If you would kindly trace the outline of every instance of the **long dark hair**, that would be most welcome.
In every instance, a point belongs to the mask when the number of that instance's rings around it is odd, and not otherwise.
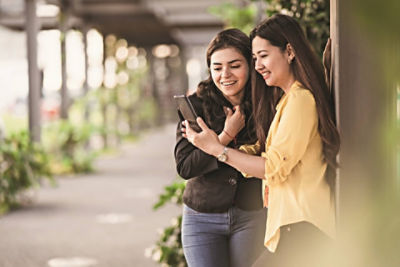
[[[335,179],[336,169],[338,165],[336,158],[340,145],[340,138],[335,123],[335,117],[333,101],[330,93],[324,78],[323,66],[310,44],[297,21],[292,17],[281,14],[277,14],[260,23],[250,34],[251,41],[257,36],[269,41],[272,45],[280,48],[283,53],[286,49],[289,43],[294,51],[295,57],[290,66],[296,80],[300,82],[303,86],[311,92],[315,99],[318,116],[318,129],[323,145],[323,154],[328,166],[325,176],[328,183],[333,192],[335,188]],[[269,126],[276,102],[278,93],[276,88],[266,89],[266,85],[259,74],[253,69],[253,85],[252,89],[254,106],[253,109],[257,136],[264,149],[265,145],[265,130],[267,124]],[[269,111],[266,113],[266,107]]]
[[[197,89],[197,95],[202,99],[205,122],[218,133],[222,131],[226,117],[222,111],[224,106],[232,108],[232,104],[227,100],[213,82],[210,69],[211,57],[215,51],[227,48],[232,48],[238,51],[246,60],[250,71],[252,67],[251,57],[251,43],[249,37],[240,30],[232,28],[219,32],[213,40],[209,44],[207,50],[206,57],[208,69],[208,78],[200,82]],[[237,137],[238,144],[251,142],[256,140],[256,136],[254,130],[254,124],[252,116],[251,89],[250,78],[246,84],[244,90],[244,95],[240,104],[240,108],[244,112],[246,119],[246,127],[241,131]]]

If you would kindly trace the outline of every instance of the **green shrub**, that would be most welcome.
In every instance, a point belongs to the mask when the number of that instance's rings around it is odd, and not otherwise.
[[[4,139],[0,141],[0,214],[5,212],[14,206],[18,204],[17,198],[18,194],[27,189],[39,186],[42,178],[46,178],[54,184],[54,180],[49,167],[48,160],[49,156],[44,151],[40,145],[31,142],[28,134],[25,130],[20,132],[12,134]]]
[[[181,235],[181,231],[182,215],[173,218],[171,226],[164,228],[160,235],[159,239],[156,243],[154,247],[148,249],[149,256],[152,256],[153,260],[154,260],[167,266],[176,266],[183,267],[187,266],[183,253]],[[153,207],[154,210],[156,210],[168,203],[174,203],[181,206],[183,202],[182,199],[185,186],[185,182],[178,181],[180,182],[174,182],[170,185],[164,188],[164,193],[159,196],[159,200]]]
[[[47,128],[47,149],[53,155],[51,165],[53,172],[58,174],[65,173],[87,173],[93,171],[93,162],[96,154],[88,149],[88,144],[91,134],[95,131],[94,127],[89,124],[85,124],[81,126],[74,126],[71,122],[64,120],[55,122]]]

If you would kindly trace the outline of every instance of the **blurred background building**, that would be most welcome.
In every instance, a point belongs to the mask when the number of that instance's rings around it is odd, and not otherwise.
[[[83,1],[34,0],[30,1],[20,0],[1,0],[0,5],[0,40],[2,45],[0,81],[2,88],[0,106],[3,112],[7,110],[19,115],[26,114],[29,86],[31,90],[31,131],[41,116],[45,120],[58,116],[64,118],[68,117],[68,110],[72,100],[87,93],[91,89],[103,86],[111,88],[128,83],[127,71],[140,67],[149,68],[149,78],[144,85],[145,94],[150,94],[155,97],[159,121],[170,120],[174,109],[172,95],[196,88],[197,84],[206,74],[206,70],[204,54],[206,46],[211,39],[223,26],[222,20],[207,12],[210,6],[221,4],[224,1],[213,1],[155,0],[143,1],[137,0]],[[37,101],[38,96],[42,99],[41,114],[35,114]],[[32,73],[30,84],[28,78],[28,69]],[[29,47],[37,46],[37,49],[26,49],[27,42]],[[120,66],[126,64],[126,70]],[[37,130],[35,136],[40,134]]]

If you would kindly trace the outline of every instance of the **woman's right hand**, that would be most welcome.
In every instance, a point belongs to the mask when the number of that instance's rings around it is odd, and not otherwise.
[[[224,106],[224,111],[226,115],[226,118],[224,128],[225,133],[231,137],[232,138],[236,137],[237,134],[244,128],[245,124],[245,116],[242,112],[239,105],[233,107],[233,110],[229,108],[225,107]]]

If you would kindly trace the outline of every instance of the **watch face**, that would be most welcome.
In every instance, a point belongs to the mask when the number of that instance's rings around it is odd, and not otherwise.
[[[228,159],[227,158],[226,154],[222,154],[218,156],[218,160],[222,162],[224,162]]]

